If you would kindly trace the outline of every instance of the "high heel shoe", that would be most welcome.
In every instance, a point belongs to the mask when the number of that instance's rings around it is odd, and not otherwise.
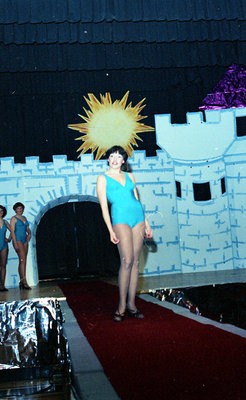
[[[22,290],[31,290],[31,288],[26,282],[20,281],[19,284],[19,289]]]
[[[121,315],[118,310],[114,313],[113,320],[113,321],[118,322],[122,322],[125,316],[125,313],[121,313]]]
[[[132,310],[128,308],[127,309],[127,313],[130,318],[143,319],[144,317],[144,316],[137,308],[136,310]]]

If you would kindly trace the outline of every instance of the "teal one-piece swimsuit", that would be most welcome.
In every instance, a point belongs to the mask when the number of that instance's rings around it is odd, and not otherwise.
[[[6,248],[8,247],[8,245],[6,241],[5,242],[5,237],[7,229],[5,221],[3,221],[3,225],[1,229],[0,227],[0,251],[1,251]]]
[[[15,217],[16,218],[15,229],[15,233],[16,239],[17,241],[21,241],[24,245],[27,241],[27,228],[29,225],[28,221],[26,219],[25,223],[21,220],[19,218]]]
[[[116,180],[105,174],[106,180],[106,193],[108,201],[111,203],[111,218],[113,226],[120,223],[128,224],[131,228],[139,223],[144,221],[144,214],[142,206],[139,200],[136,199],[134,192],[135,185],[134,184],[127,173],[125,173],[125,184],[124,186]]]

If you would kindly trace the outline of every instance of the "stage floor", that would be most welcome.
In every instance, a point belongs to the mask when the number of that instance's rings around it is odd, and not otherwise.
[[[197,272],[189,273],[181,274],[183,273],[161,275],[155,276],[149,276],[141,277],[140,275],[138,286],[138,293],[146,293],[153,289],[166,288],[166,289],[175,288],[195,287],[216,284],[235,283],[242,282],[246,282],[246,269],[238,269],[236,270],[213,271],[205,272]],[[110,283],[117,285],[117,278],[105,278],[104,280]]]
[[[153,276],[139,277],[138,293],[148,293],[150,289],[169,288],[177,288],[194,287],[215,284],[246,282],[246,270],[240,269],[236,270],[213,271],[209,272],[197,272],[182,274],[182,273]],[[58,285],[59,281],[57,280],[51,280],[49,281],[43,281],[29,291],[20,291],[19,288],[10,288],[8,292],[0,292],[0,301],[24,300],[30,298],[54,297],[60,299],[64,298],[63,292],[61,290]],[[118,284],[117,277],[105,277],[100,279],[106,282],[116,285]],[[99,279],[93,276],[89,279]],[[84,280],[88,278],[80,278]]]

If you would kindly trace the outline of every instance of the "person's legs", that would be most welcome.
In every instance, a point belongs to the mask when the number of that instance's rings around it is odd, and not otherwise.
[[[26,281],[26,264],[27,260],[28,246],[28,242],[25,242],[24,245],[25,258],[24,267],[24,271],[25,283]]]
[[[7,260],[8,254],[8,248],[4,248],[0,253],[1,253],[1,288],[4,288],[5,286],[6,269]]]
[[[21,241],[17,241],[18,247],[18,252],[17,252],[19,259],[18,274],[19,272],[20,281],[24,280],[25,278],[25,261],[26,255],[24,245]]]
[[[27,242],[23,244],[21,241],[18,241],[18,252],[17,252],[19,259],[19,266],[18,270],[20,278],[20,283],[26,287],[23,288],[27,289],[31,288],[27,285],[26,276],[26,261],[28,249],[28,244]]]
[[[133,261],[133,242],[132,229],[128,225],[124,224],[116,224],[113,228],[117,236],[120,241],[117,246],[119,251],[121,262],[119,273],[119,304],[118,311],[121,315],[125,312],[127,296],[130,278]]]
[[[128,301],[127,305],[128,309],[133,310],[131,311],[136,311],[135,299],[138,281],[139,271],[139,258],[144,238],[145,224],[146,223],[142,222],[133,227],[132,230],[133,244],[134,254],[133,263],[131,271],[129,284],[128,295]]]

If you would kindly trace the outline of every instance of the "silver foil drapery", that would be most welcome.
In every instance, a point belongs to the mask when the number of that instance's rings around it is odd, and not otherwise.
[[[155,289],[153,290],[149,290],[149,294],[154,297],[161,301],[167,301],[174,304],[179,305],[190,310],[193,314],[194,313],[198,315],[201,315],[199,308],[187,298],[182,290],[178,289]]]
[[[0,369],[36,366],[58,365],[63,363],[67,358],[67,343],[62,332],[62,327],[63,319],[59,303],[56,299],[50,298],[8,302],[0,304]]]

